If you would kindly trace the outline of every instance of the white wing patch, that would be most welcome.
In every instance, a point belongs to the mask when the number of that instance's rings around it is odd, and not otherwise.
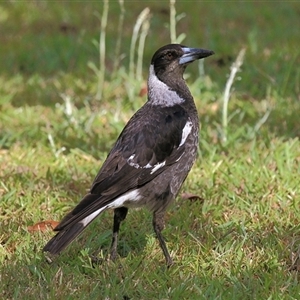
[[[181,141],[179,145],[179,147],[183,145],[185,142],[188,136],[191,132],[193,125],[192,127],[192,122],[189,120],[188,120],[184,127],[182,131],[182,136]]]
[[[128,164],[133,167],[137,169],[148,169],[153,168],[150,173],[151,174],[152,174],[165,165],[166,161],[162,162],[163,163],[158,163],[153,166],[149,163],[146,164],[148,165],[142,166],[132,161],[134,160],[135,154],[132,154],[127,160]]]
[[[107,209],[115,208],[119,207],[126,206],[126,203],[129,206],[135,206],[135,204],[141,197],[138,189],[126,193],[123,195],[117,198],[111,203],[97,210],[83,219],[78,223],[80,223],[85,227],[91,222],[103,211]],[[132,203],[131,205],[129,204]]]
[[[79,222],[80,223],[85,227],[99,215],[102,211],[106,209],[106,207],[102,207],[86,217]]]
[[[128,164],[133,167],[137,169],[140,168],[141,168],[140,165],[134,162],[133,161],[133,160],[135,156],[135,154],[132,154],[127,160]]]
[[[134,206],[134,203],[138,201],[140,198],[141,200],[141,196],[138,189],[136,189],[128,192],[121,196],[117,198],[111,203],[106,206],[106,208],[116,208],[120,207],[125,206],[130,203],[131,202],[133,203],[132,206]]]
[[[137,169],[142,168],[152,168],[152,166],[149,162],[146,166],[141,166],[138,164],[134,162],[133,161],[133,160],[135,156],[135,154],[132,154],[127,160],[128,164],[133,167]]]
[[[165,165],[166,161],[161,162],[163,163],[158,163],[155,165],[154,166],[150,173],[151,174],[152,174],[157,171],[157,170],[161,168]]]
[[[142,168],[152,168],[152,166],[149,162],[147,165]]]
[[[178,162],[182,157],[185,153],[185,150],[180,156],[175,162]]]

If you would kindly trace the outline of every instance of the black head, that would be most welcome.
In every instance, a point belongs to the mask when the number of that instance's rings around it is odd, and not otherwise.
[[[169,106],[179,102],[183,99],[193,99],[186,84],[183,78],[183,74],[185,69],[188,64],[194,61],[214,54],[213,51],[188,47],[178,44],[169,44],[157,50],[153,56],[149,72],[148,89],[151,101]],[[177,99],[169,94],[170,90],[176,92],[180,99]]]
[[[182,75],[186,66],[190,63],[194,61],[214,54],[213,51],[195,48],[190,48],[183,45],[177,44],[169,44],[158,49],[155,53],[152,58],[151,63],[154,67],[155,72],[157,76],[165,72],[173,72],[177,70],[177,74],[178,73]]]

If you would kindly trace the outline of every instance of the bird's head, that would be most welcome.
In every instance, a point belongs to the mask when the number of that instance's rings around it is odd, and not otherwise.
[[[196,60],[207,57],[215,53],[209,50],[202,49],[196,48],[190,48],[183,45],[177,44],[170,44],[165,46],[164,46],[157,50],[153,56],[151,61],[151,65],[153,66],[156,76],[160,77],[164,74],[173,73],[182,76],[186,66]]]
[[[183,74],[186,66],[194,61],[214,54],[213,51],[188,47],[178,44],[169,44],[157,50],[152,58],[149,72],[148,85],[148,101],[155,105],[170,106],[185,102],[187,99],[192,100],[192,97],[186,84],[183,78]]]

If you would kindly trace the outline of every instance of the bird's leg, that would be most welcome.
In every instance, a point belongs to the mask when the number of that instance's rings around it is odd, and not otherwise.
[[[166,261],[168,267],[172,265],[173,263],[173,261],[167,249],[167,247],[164,239],[161,232],[164,228],[164,212],[154,212],[153,215],[153,225],[154,231],[159,241],[159,243],[165,257]]]
[[[110,258],[111,260],[115,260],[117,256],[117,252],[118,236],[119,231],[121,222],[125,219],[128,211],[129,210],[125,207],[119,207],[114,210],[114,214],[113,233],[111,247]]]

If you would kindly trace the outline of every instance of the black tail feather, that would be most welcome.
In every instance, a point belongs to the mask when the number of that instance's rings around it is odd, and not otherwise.
[[[54,255],[58,254],[63,250],[78,236],[79,236],[86,227],[82,225],[84,224],[78,223],[70,227],[62,230],[58,233],[44,246],[43,251],[46,251]]]
[[[59,232],[44,246],[43,251],[46,251],[54,255],[58,254],[66,248],[76,237],[80,235],[85,228],[101,213],[106,209],[104,200],[106,199],[102,197],[102,203],[100,200],[100,196],[96,194],[87,194],[82,200],[71,212],[67,214],[54,230]]]
[[[62,231],[66,228],[75,225],[83,219],[102,207],[106,205],[100,201],[101,197],[100,195],[96,194],[92,194],[88,193],[84,197],[76,207],[64,217],[54,230],[55,231]]]

